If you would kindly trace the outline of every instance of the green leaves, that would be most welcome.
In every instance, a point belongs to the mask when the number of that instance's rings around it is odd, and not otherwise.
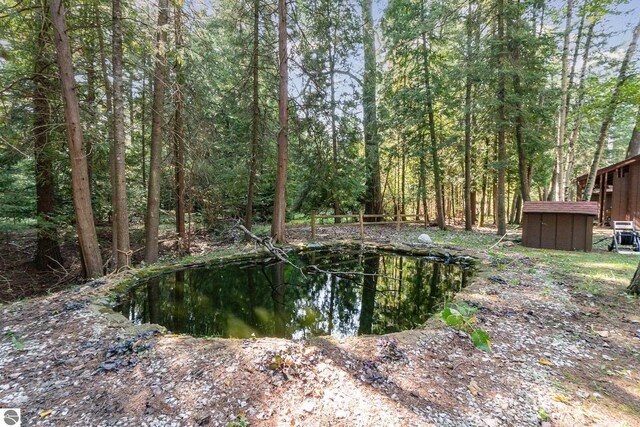
[[[447,325],[454,327],[461,327],[464,323],[464,319],[462,315],[459,311],[455,309],[451,309],[450,307],[445,307],[441,314],[443,319]]]
[[[490,339],[488,334],[483,330],[479,329],[473,331],[471,335],[472,341],[475,347],[479,349],[488,353],[492,352]]]
[[[447,304],[439,314],[442,319],[447,325],[463,331],[469,334],[475,347],[488,353],[492,351],[489,335],[483,329],[477,329],[474,327],[476,319],[473,315],[477,312],[477,308],[461,303],[451,305]]]
[[[9,331],[5,334],[10,337],[13,345],[15,349],[20,351],[24,350],[24,343],[18,339],[17,339],[15,335],[12,331]]]

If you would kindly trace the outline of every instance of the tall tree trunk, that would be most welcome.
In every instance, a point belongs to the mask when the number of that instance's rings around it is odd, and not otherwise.
[[[406,221],[406,186],[406,146],[404,140],[401,143],[401,169],[400,198],[400,209],[402,216],[402,220]]]
[[[102,21],[98,3],[94,3],[94,11],[96,23],[96,28],[99,44],[100,62],[103,82],[104,86],[106,102],[106,113],[108,125],[107,128],[107,141],[113,141],[113,107],[111,82],[109,78],[107,62],[107,55],[101,21]],[[113,145],[111,145],[109,154],[110,168],[111,198],[112,207],[116,205],[116,199],[115,189],[116,187],[115,176],[116,178]],[[117,219],[113,210],[110,218],[112,222],[112,238],[111,242],[112,252],[112,263],[115,267],[117,260],[116,256],[118,249],[117,234]]]
[[[506,233],[505,196],[506,149],[505,138],[506,124],[506,60],[504,52],[505,47],[504,0],[498,0],[498,18],[497,29],[499,42],[500,46],[499,61],[498,91],[497,95],[498,101],[498,113],[497,164],[498,175],[497,178],[497,216],[496,220],[497,224],[497,234],[502,235]]]
[[[429,221],[429,216],[427,202],[427,194],[426,185],[427,179],[426,174],[426,154],[427,156],[426,142],[425,140],[426,136],[424,132],[422,132],[420,138],[419,170],[419,191],[418,193],[419,203],[421,202],[423,207],[424,215],[424,221],[426,225]]]
[[[569,64],[569,46],[570,42],[573,0],[568,0],[567,4],[566,19],[562,58],[561,87],[561,99],[560,110],[558,118],[558,123],[556,149],[556,180],[553,187],[554,195],[554,200],[559,201],[564,199],[564,186],[565,182],[564,173],[564,144],[566,132],[567,103]]]
[[[115,184],[115,203],[113,207],[114,215],[114,227],[117,234],[117,252],[113,254],[116,261],[116,270],[130,265],[129,228],[126,187],[125,164],[125,124],[123,78],[122,17],[121,0],[112,0],[113,60],[113,72],[114,134],[113,147],[115,176],[113,180]]]
[[[275,193],[271,235],[277,243],[286,243],[285,227],[286,211],[286,191],[288,159],[288,76],[287,25],[287,0],[278,0],[278,15],[279,23],[278,34],[279,82],[279,97],[278,104],[280,128],[278,135],[278,150]]]
[[[573,108],[575,115],[574,122],[569,142],[567,157],[567,169],[565,173],[565,176],[567,180],[572,177],[575,163],[575,148],[578,138],[580,132],[582,115],[581,108],[584,101],[585,93],[585,83],[589,60],[589,54],[596,20],[592,19],[588,28],[586,37],[578,88],[578,98]]]
[[[143,57],[143,77],[141,99],[141,146],[142,168],[142,187],[145,188],[147,187],[146,176],[146,110],[146,99],[147,83],[146,60],[146,53]]]
[[[336,24],[330,21],[331,40],[330,44],[329,61],[330,87],[330,103],[332,152],[333,170],[336,175],[339,169],[338,162],[338,138],[336,122],[336,96],[335,73],[335,50],[334,43],[336,42],[334,32],[335,30],[334,25]],[[340,215],[340,200],[334,187],[333,192],[334,215]],[[338,218],[335,218],[335,223],[340,223],[342,219]],[[333,181],[335,186],[337,181]]]
[[[373,21],[372,0],[362,0],[363,41],[364,51],[364,74],[362,95],[363,99],[363,119],[365,150],[366,178],[365,214],[382,214],[382,200],[380,174],[378,129],[377,120],[376,91],[376,70],[377,72]],[[373,218],[374,222],[381,218]]]
[[[183,41],[182,28],[182,7],[179,3],[174,6],[175,36],[175,40],[178,57],[175,68],[176,78],[175,103],[174,140],[173,150],[174,152],[175,188],[176,204],[175,212],[176,216],[176,229],[179,239],[179,253],[183,254],[189,249],[185,246],[187,242],[185,223],[185,188],[184,159],[184,97],[183,93],[184,79],[184,74],[182,68]]]
[[[582,199],[586,201],[590,200],[592,194],[605,140],[607,139],[609,128],[614,117],[620,95],[621,88],[627,79],[627,71],[631,60],[636,51],[638,39],[640,36],[640,20],[634,30],[632,38],[620,68],[619,75],[611,97],[605,109],[603,121],[601,126],[592,164],[590,170],[585,188],[583,194]]]
[[[164,104],[164,90],[167,71],[166,46],[167,41],[168,5],[168,0],[158,0],[159,13],[158,17],[155,66],[152,107],[152,125],[150,147],[150,153],[148,187],[147,208],[145,224],[145,262],[152,263],[158,261],[159,244],[158,246],[160,202],[162,141],[163,135],[162,131]]]
[[[253,34],[252,71],[252,129],[251,152],[249,162],[249,178],[245,219],[245,227],[251,231],[253,220],[253,207],[256,184],[257,172],[257,159],[259,144],[259,127],[260,121],[259,98],[259,20],[260,16],[259,14],[260,0],[253,0]]]
[[[429,132],[431,147],[430,145],[434,174],[434,181],[436,197],[436,223],[441,230],[446,230],[444,208],[443,204],[444,200],[441,174],[438,151],[438,145],[435,130],[435,122],[432,90],[430,80],[430,69],[426,39],[426,35],[423,31],[422,35],[423,67],[424,81],[426,93],[426,102]]]
[[[636,121],[628,147],[626,155],[626,158],[634,157],[640,154],[640,106],[637,113]]]
[[[87,56],[86,60],[87,64],[86,68],[87,84],[87,94],[85,100],[87,106],[90,112],[90,117],[91,123],[88,124],[87,131],[88,135],[85,133],[85,150],[87,161],[89,184],[91,193],[93,189],[93,167],[94,153],[93,140],[97,134],[96,129],[99,116],[96,101],[97,101],[96,86],[96,72],[94,63],[95,57],[92,46],[88,43],[85,48]]]
[[[50,5],[51,20],[54,30],[54,42],[57,53],[57,60],[64,104],[64,111],[71,167],[71,178],[76,225],[84,273],[86,277],[102,276],[103,272],[102,260],[94,222],[89,186],[86,157],[83,146],[83,135],[80,120],[80,111],[75,89],[75,82],[70,44],[65,17],[65,11],[62,0],[51,0]]]
[[[486,149],[483,163],[481,189],[482,193],[481,198],[480,214],[479,223],[479,227],[483,227],[485,222],[485,205],[487,201],[487,186],[488,182],[487,175],[487,171],[489,168],[489,159],[490,143],[489,138],[486,138]]]
[[[50,86],[49,80],[45,74],[45,70],[48,64],[45,55],[47,41],[48,23],[46,17],[46,5],[45,3],[36,15],[35,22],[38,28],[35,41],[34,58],[34,73],[32,78],[34,85],[33,101],[34,123],[34,136],[35,144],[34,148],[35,166],[36,205],[38,222],[37,230],[37,245],[34,262],[39,270],[52,270],[60,267],[63,261],[57,237],[56,229],[51,219],[55,210],[55,189],[51,148],[49,138],[51,132],[49,94]]]
[[[568,120],[572,104],[571,105],[574,84],[576,71],[576,67],[578,62],[581,41],[584,33],[584,25],[587,18],[586,7],[587,0],[585,0],[579,13],[580,17],[580,21],[571,62],[571,69],[570,69],[567,89],[565,97],[566,98],[565,121],[565,129],[568,124]],[[562,199],[566,201],[570,200],[571,186],[571,175],[568,175],[569,164],[572,160],[570,157],[575,154],[570,152],[573,148],[571,145],[571,141],[572,133],[568,135],[569,141],[569,146],[567,151],[565,164],[563,166],[564,170],[563,174],[564,182],[561,183]],[[569,132],[567,128],[565,132]]]
[[[521,71],[520,57],[521,59],[520,41],[515,37],[511,36],[512,49],[511,53],[512,57],[513,71],[512,81],[514,93],[514,100],[515,122],[514,133],[518,156],[518,171],[520,195],[525,202],[530,200],[529,178],[527,175],[527,163],[525,145],[525,121],[522,109],[522,101],[524,94],[521,86],[520,69]],[[512,22],[513,33],[518,31],[518,22]],[[514,21],[519,19],[519,17],[515,17]]]
[[[639,295],[640,293],[640,263],[627,289],[627,292],[632,294]]]
[[[472,15],[472,0],[469,0],[466,21],[467,40],[466,41],[466,59],[465,108],[464,117],[465,127],[464,144],[465,148],[464,163],[465,180],[464,181],[464,197],[465,219],[465,230],[471,231],[473,222],[471,206],[471,112],[472,78],[471,74],[472,58],[472,38],[473,34]]]

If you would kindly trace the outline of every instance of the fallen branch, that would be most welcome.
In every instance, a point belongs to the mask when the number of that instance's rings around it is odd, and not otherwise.
[[[248,236],[252,239],[259,244],[263,246],[277,258],[281,261],[288,264],[297,269],[304,275],[302,268],[296,265],[289,260],[285,251],[273,245],[272,238],[270,237],[261,238],[253,233],[241,224],[236,224],[235,228],[238,228],[244,232]]]
[[[285,251],[273,245],[272,237],[261,238],[250,231],[241,224],[236,224],[236,227],[241,230],[254,241],[263,246],[277,258],[281,261],[293,267],[301,273],[306,278],[305,271],[308,272],[322,273],[328,275],[333,275],[348,280],[353,280],[353,276],[362,276],[381,277],[396,281],[399,281],[399,279],[380,274],[350,271],[346,272],[340,271],[333,271],[321,269],[317,265],[311,264],[305,267],[300,267],[289,260]]]
[[[490,250],[492,249],[500,243],[507,235],[507,233],[505,233],[499,240],[499,241],[492,245],[489,249]]]

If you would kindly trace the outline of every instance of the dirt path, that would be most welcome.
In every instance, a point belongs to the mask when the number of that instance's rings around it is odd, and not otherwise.
[[[234,340],[221,339],[209,340],[155,333],[156,327],[136,327],[98,304],[110,287],[104,280],[29,301],[0,306],[0,407],[20,407],[26,425],[86,426],[243,425],[334,425],[339,426],[444,425],[467,426],[573,425],[640,426],[640,304],[623,296],[623,282],[605,278],[589,291],[577,273],[559,273],[555,259],[563,253],[538,253],[516,246],[504,246],[491,251],[477,251],[483,269],[473,284],[457,295],[459,300],[478,306],[477,321],[491,336],[493,353],[488,355],[474,348],[468,337],[431,318],[424,329],[377,337],[370,336],[347,339],[319,338],[303,344],[280,339]],[[447,247],[459,237],[435,233],[436,244]],[[411,230],[389,240],[413,239],[418,231]],[[10,330],[25,347],[20,351],[7,334]]]

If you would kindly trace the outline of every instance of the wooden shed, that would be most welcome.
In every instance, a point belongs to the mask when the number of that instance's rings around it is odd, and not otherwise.
[[[576,251],[592,251],[592,237],[593,223],[598,214],[598,202],[544,202],[525,202],[523,208],[522,237],[523,245],[528,247]]]
[[[591,200],[599,203],[598,220],[599,225],[612,225],[614,221],[633,221],[636,229],[640,229],[640,155],[638,155],[598,170]],[[577,197],[581,197],[587,181],[588,176],[584,175],[576,178],[577,188]]]

